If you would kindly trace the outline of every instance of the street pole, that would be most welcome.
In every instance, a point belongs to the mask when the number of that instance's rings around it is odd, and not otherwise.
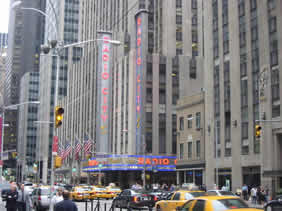
[[[146,155],[145,142],[145,138],[144,134],[142,135],[143,141],[143,146],[144,160],[143,176],[143,187],[145,190],[146,186]]]
[[[216,122],[215,129],[216,127],[215,136],[216,141],[214,142],[216,142],[215,145],[215,151],[216,151],[215,153],[216,157],[215,155],[216,159],[216,169],[215,173],[216,179],[216,187],[218,190],[218,121],[216,120],[215,124]]]
[[[3,155],[4,139],[4,133],[5,117],[5,109],[3,106],[2,121],[2,126],[1,131],[2,129],[1,140],[1,161],[2,163],[0,167],[0,180],[1,184],[3,182],[2,178],[3,172]]]

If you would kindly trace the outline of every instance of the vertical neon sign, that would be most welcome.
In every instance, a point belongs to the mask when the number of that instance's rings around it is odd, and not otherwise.
[[[110,64],[111,54],[111,43],[108,41],[111,40],[111,33],[105,32],[99,32],[98,37],[98,42],[99,46],[98,51],[98,64],[97,87],[97,110],[96,139],[98,147],[97,151],[104,152],[108,152],[109,146],[109,140],[110,134],[109,136],[110,121],[109,123],[111,100],[111,84],[112,76]]]
[[[136,18],[136,153],[140,152],[140,148],[142,145],[142,121],[141,123],[142,115],[142,108],[143,110],[142,103],[142,90],[143,76],[142,78],[143,72],[143,68],[142,64],[143,60],[142,53],[142,21],[140,13]]]

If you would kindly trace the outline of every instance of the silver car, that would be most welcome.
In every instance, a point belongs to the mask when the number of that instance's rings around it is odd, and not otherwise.
[[[33,190],[31,197],[33,206],[36,211],[43,210],[48,210],[50,205],[50,197],[51,193],[50,191],[50,187],[38,187]]]

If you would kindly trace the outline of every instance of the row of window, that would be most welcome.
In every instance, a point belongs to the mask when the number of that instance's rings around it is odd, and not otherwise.
[[[190,159],[192,158],[193,154],[193,142],[188,142],[187,145],[188,149],[187,147],[187,158]],[[201,147],[200,140],[198,140],[194,143],[196,144],[195,148],[196,146],[196,157],[199,158],[200,158],[201,154]],[[186,156],[184,154],[184,143],[181,143],[180,146],[180,151],[179,156],[180,156],[179,158],[180,160],[185,159]]]
[[[201,127],[201,113],[199,112],[197,112],[195,116],[196,116],[196,129],[200,129]],[[193,120],[193,116],[194,115],[190,114],[188,115],[187,116],[187,128],[190,129],[193,127],[192,124]],[[179,129],[180,131],[184,130],[184,117],[180,117],[179,120]]]

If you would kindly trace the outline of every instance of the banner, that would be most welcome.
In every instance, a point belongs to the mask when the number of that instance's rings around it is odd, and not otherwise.
[[[58,151],[58,136],[54,136],[53,139],[52,151],[53,153],[57,153]]]
[[[98,62],[97,85],[97,106],[96,129],[97,151],[104,152],[109,152],[110,146],[110,120],[112,105],[111,101],[112,85],[112,80],[111,57],[111,45],[110,41],[112,38],[112,34],[109,32],[98,32]]]

